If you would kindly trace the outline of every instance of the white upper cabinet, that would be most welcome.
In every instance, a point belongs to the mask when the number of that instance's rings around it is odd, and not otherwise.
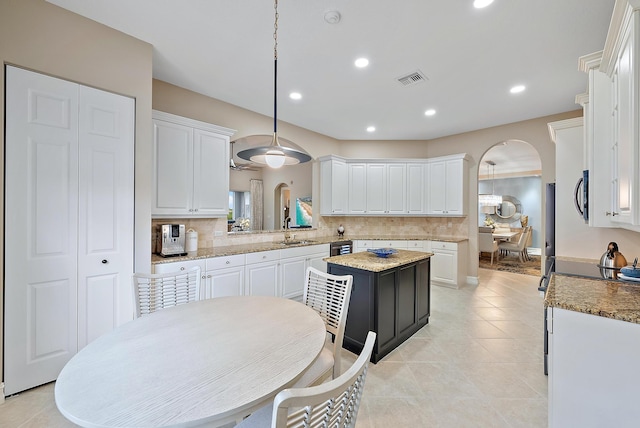
[[[367,184],[367,165],[364,163],[348,163],[348,205],[350,214],[365,214],[367,210],[366,190]]]
[[[427,182],[429,187],[427,209],[429,214],[437,215],[456,216],[462,216],[467,214],[467,207],[468,169],[466,163],[466,157],[456,157],[454,158],[444,159],[430,162],[429,168],[430,168]]]
[[[601,175],[601,179],[609,184],[608,198],[598,198],[590,201],[597,221],[591,225],[616,226],[640,231],[640,128],[638,118],[640,107],[640,46],[637,40],[640,35],[640,4],[636,1],[620,0],[616,1],[599,70],[608,77],[610,83],[602,83],[602,87],[597,87],[601,80],[599,76],[590,81],[590,91],[594,91],[595,98],[590,100],[587,110],[591,120],[587,125],[587,145],[590,136],[594,139],[593,147],[602,149],[605,154],[605,159],[595,159],[595,150],[592,164],[597,176],[599,171],[606,173],[606,165],[603,170],[598,165],[609,159],[610,171],[608,181]],[[608,135],[599,136],[597,124],[604,120],[610,120],[610,129]],[[597,98],[599,90],[610,91],[609,103],[605,97]],[[596,190],[604,190],[598,184]],[[592,123],[596,125],[596,129],[591,129]],[[601,216],[608,217],[603,221]]]
[[[424,214],[426,210],[427,187],[425,179],[429,170],[429,165],[425,163],[408,163],[406,167],[407,176],[406,183],[406,194],[407,214]]]
[[[321,162],[320,166],[321,170],[321,187],[320,191],[321,197],[321,215],[345,215],[348,211],[348,173],[346,161],[339,159],[332,158]]]
[[[229,152],[229,140],[234,131],[229,129],[161,112],[153,111],[154,135],[154,152],[153,167],[154,175],[152,217],[168,216],[177,217],[226,217],[228,210],[229,172],[228,168]]]
[[[402,163],[368,163],[366,175],[366,210],[367,214],[406,214],[406,164]]]
[[[617,213],[613,205],[613,191],[615,183],[612,170],[614,149],[613,132],[613,120],[615,109],[613,102],[613,84],[611,78],[599,70],[602,56],[602,51],[580,57],[580,69],[588,74],[588,93],[579,95],[578,100],[583,107],[584,129],[584,155],[585,162],[582,168],[589,170],[589,202],[588,211],[589,225],[593,227],[612,227],[613,213]]]
[[[321,205],[321,215],[415,215],[462,216],[467,215],[468,166],[466,154],[458,154],[440,158],[426,159],[346,159],[335,156],[328,156],[320,159]]]

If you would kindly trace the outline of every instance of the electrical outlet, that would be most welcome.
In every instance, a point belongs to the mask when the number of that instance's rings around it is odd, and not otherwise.
[[[221,231],[214,231],[214,235],[215,237],[219,237],[223,236],[223,232]]]

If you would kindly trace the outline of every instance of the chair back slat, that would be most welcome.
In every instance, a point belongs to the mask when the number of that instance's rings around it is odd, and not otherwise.
[[[174,272],[163,274],[145,274],[137,273],[133,275],[133,280],[134,298],[136,310],[136,318],[164,308],[175,306],[198,300],[200,300],[200,288],[201,270],[198,266],[185,271]]]
[[[318,428],[322,427],[341,428],[354,428],[364,388],[370,358],[377,334],[369,331],[362,351],[356,361],[346,372],[335,379],[320,385],[306,388],[284,390],[277,395],[274,401],[273,414],[274,428]]]
[[[353,278],[351,275],[346,275],[340,276],[328,274],[311,267],[307,268],[307,281],[303,298],[303,303],[315,310],[320,316],[326,324],[327,331],[335,335],[339,333],[340,324],[343,319],[350,296]]]

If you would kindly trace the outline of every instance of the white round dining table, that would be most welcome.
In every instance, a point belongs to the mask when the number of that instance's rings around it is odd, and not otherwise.
[[[55,401],[60,412],[72,422],[85,427],[169,427],[206,425],[218,426],[243,417],[270,401],[281,390],[294,384],[318,356],[325,342],[326,332],[324,323],[318,314],[304,304],[283,298],[254,296],[242,296],[208,299],[161,310],[126,323],[92,342],[73,357],[62,370],[55,384]]]

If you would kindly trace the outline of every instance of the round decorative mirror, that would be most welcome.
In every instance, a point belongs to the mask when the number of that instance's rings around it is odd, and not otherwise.
[[[511,222],[519,220],[522,214],[522,209],[520,201],[516,198],[512,196],[508,195],[502,195],[502,203],[496,207],[496,216],[500,219],[507,219]]]

